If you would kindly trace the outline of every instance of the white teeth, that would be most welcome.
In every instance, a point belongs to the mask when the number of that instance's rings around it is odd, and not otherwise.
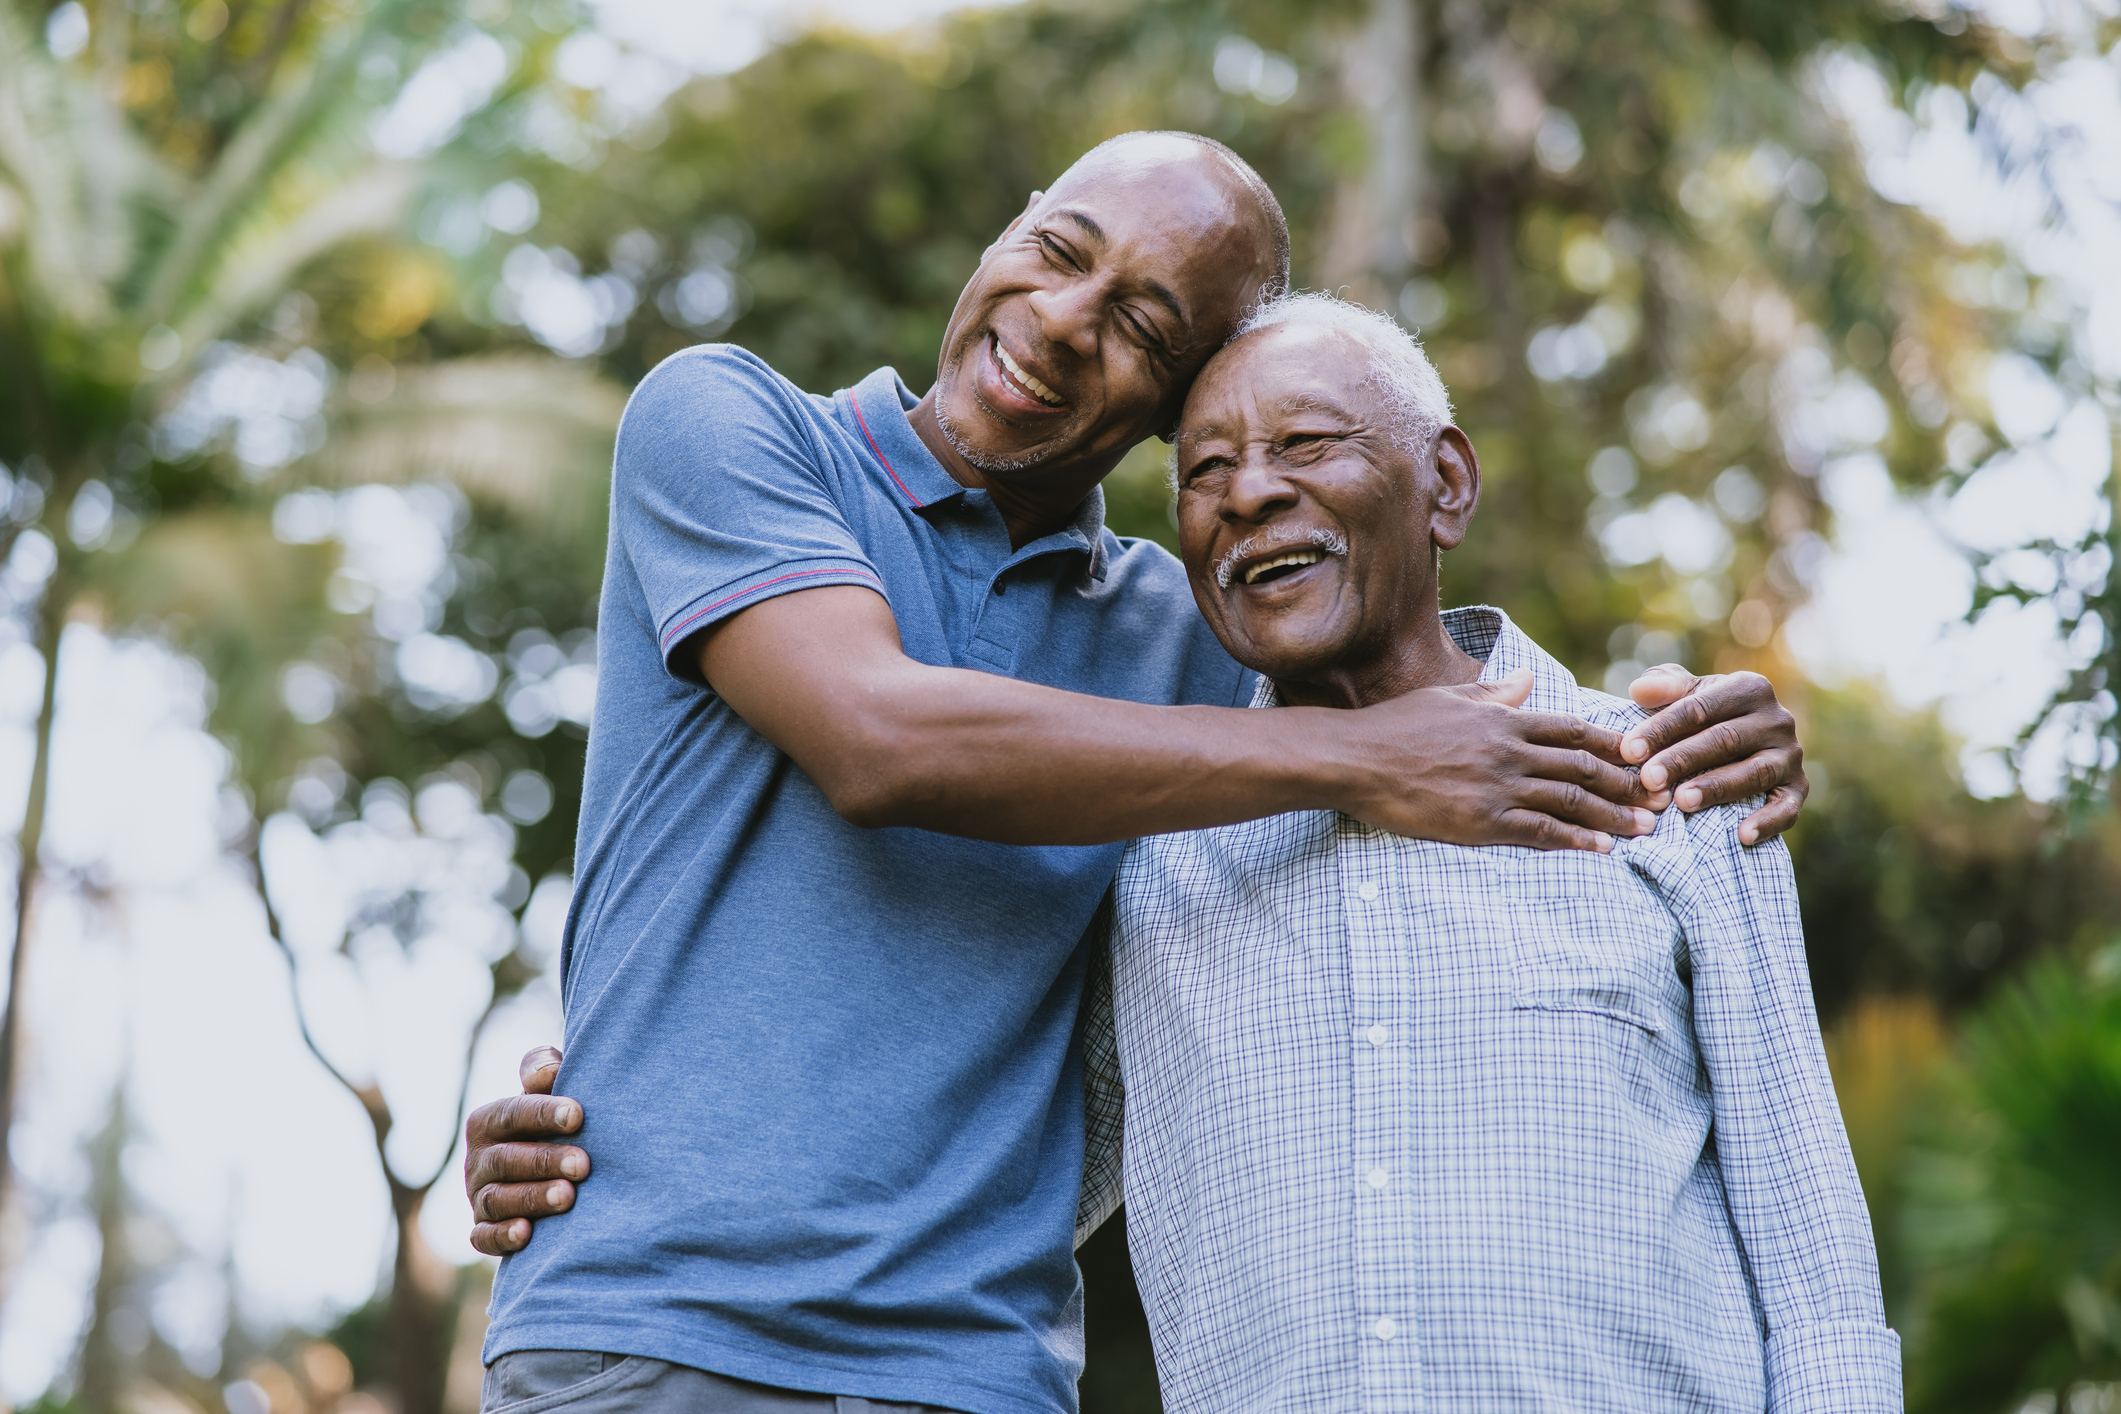
[[[1317,563],[1324,558],[1323,552],[1315,550],[1304,550],[1275,557],[1248,567],[1244,575],[1244,582],[1248,585],[1255,583],[1261,575],[1272,569],[1289,565],[1301,566]]]
[[[1022,369],[996,338],[994,345],[998,358],[1009,374],[1041,401],[1053,406],[1060,406],[1065,401],[1039,380]]]

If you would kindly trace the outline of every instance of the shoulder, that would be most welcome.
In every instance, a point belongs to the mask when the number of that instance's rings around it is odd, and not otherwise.
[[[1618,732],[1623,732],[1647,719],[1650,714],[1629,700],[1578,685],[1575,690],[1577,700],[1576,714],[1592,724]]]
[[[1160,544],[1143,538],[1119,536],[1107,529],[1104,534],[1108,579],[1115,575],[1124,577],[1131,587],[1184,598],[1191,605],[1191,591],[1182,563]]]
[[[811,398],[749,350],[730,344],[701,344],[671,354],[646,375],[634,390],[622,422],[622,436],[649,420],[675,415],[696,421],[703,418],[724,424],[728,419],[807,421],[815,412]]]
[[[685,349],[663,360],[638,385],[630,397],[618,433],[613,475],[621,486],[643,481],[666,484],[691,483],[700,471],[726,472],[740,480],[785,480],[785,472],[807,469],[814,474],[828,458],[825,428],[830,412],[750,351],[728,344],[704,344]]]

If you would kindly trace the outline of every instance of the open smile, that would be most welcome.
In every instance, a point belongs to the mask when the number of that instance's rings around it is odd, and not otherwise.
[[[1323,549],[1307,548],[1277,555],[1254,563],[1242,571],[1242,583],[1249,587],[1286,578],[1323,561],[1328,556]]]
[[[1219,588],[1259,588],[1304,576],[1327,561],[1347,554],[1347,539],[1324,526],[1305,529],[1270,531],[1246,539],[1226,552],[1214,566],[1214,577]]]
[[[1045,383],[1020,365],[1001,343],[997,335],[990,333],[989,340],[996,368],[1005,386],[1025,401],[1043,409],[1060,409],[1068,406],[1067,401]]]

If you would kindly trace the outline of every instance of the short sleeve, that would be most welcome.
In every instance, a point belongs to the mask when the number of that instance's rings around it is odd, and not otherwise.
[[[613,487],[614,548],[638,580],[666,667],[681,678],[695,675],[671,655],[687,638],[736,612],[781,593],[834,584],[858,584],[883,592],[883,584],[832,493],[830,453],[819,433],[818,416],[806,397],[749,353],[726,345],[704,345],[670,357],[644,379],[627,405],[616,446]]]

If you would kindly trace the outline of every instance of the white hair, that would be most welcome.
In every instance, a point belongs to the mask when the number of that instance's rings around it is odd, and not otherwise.
[[[1424,455],[1442,429],[1453,420],[1447,388],[1415,338],[1390,317],[1326,293],[1294,293],[1263,300],[1240,324],[1231,342],[1265,329],[1286,325],[1329,328],[1351,334],[1367,345],[1374,356],[1362,384],[1378,389],[1393,417],[1392,441],[1416,457]]]

